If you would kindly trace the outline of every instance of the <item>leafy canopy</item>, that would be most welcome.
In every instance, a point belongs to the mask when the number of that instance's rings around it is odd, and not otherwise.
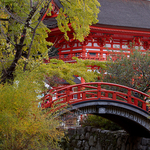
[[[74,38],[80,40],[78,41],[83,41],[86,36],[90,33],[90,29],[89,26],[98,22],[97,17],[98,14],[100,10],[99,11],[100,3],[96,0],[61,0],[63,6],[64,7],[60,9],[60,12],[57,18],[58,24],[59,29],[63,32],[65,32],[65,37],[68,39],[66,30],[67,31],[70,31],[70,26],[69,28],[70,23],[74,31]]]
[[[51,15],[52,6],[51,3],[52,0],[1,0],[0,5],[0,11],[1,15],[0,22],[0,58],[1,64],[0,69],[2,81],[4,83],[7,79],[12,80],[14,79],[14,74],[16,66],[22,66],[22,70],[26,71],[28,63],[33,59],[38,61],[40,56],[47,58],[48,50],[47,46],[52,46],[52,43],[45,41],[48,35],[47,33],[51,31],[43,24],[42,19],[47,11],[47,15]],[[74,32],[74,38],[83,41],[84,37],[88,35],[90,30],[89,26],[92,24],[97,22],[97,14],[99,13],[99,9],[100,5],[97,0],[73,0],[75,1],[69,0],[59,0],[64,8],[60,8],[59,14],[57,18],[58,26],[65,34],[66,39],[68,39],[67,32],[71,29],[68,25],[70,22]]]

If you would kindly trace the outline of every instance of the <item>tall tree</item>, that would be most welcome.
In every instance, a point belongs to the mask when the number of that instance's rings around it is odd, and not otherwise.
[[[0,13],[2,14],[0,20],[0,36],[1,34],[0,43],[1,43],[0,48],[0,61],[1,63],[0,67],[1,77],[1,82],[6,82],[6,80],[13,80],[15,71],[17,66],[24,64],[22,69],[25,71],[27,67],[27,65],[32,59],[34,56],[34,61],[39,60],[39,56],[47,57],[48,50],[47,47],[53,45],[45,40],[47,36],[47,32],[51,31],[42,23],[42,19],[45,13],[47,13],[47,15],[51,15],[52,6],[51,3],[52,0],[2,0],[0,3]],[[65,37],[68,38],[67,33],[70,29],[70,24],[74,31],[74,38],[83,41],[85,36],[89,35],[89,26],[92,24],[97,22],[97,15],[99,11],[99,7],[100,5],[97,0],[60,0],[61,4],[62,4],[63,8],[61,8],[59,14],[57,18],[58,26],[61,31],[65,32]],[[44,9],[44,13],[40,13],[42,9]]]
[[[106,82],[110,82],[118,84],[121,84],[129,87],[134,88],[146,93],[150,90],[150,58],[148,50],[146,53],[138,51],[139,50],[134,50],[133,53],[131,53],[129,57],[126,57],[123,53],[120,57],[119,55],[118,58],[115,62],[113,61],[109,62],[109,64],[107,64],[107,69],[102,71],[104,74],[102,80]]]

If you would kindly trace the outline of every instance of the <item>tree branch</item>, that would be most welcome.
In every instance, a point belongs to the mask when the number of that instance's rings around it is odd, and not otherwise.
[[[146,93],[150,88],[150,84],[146,85],[146,87],[142,90],[144,91],[141,91]]]
[[[6,40],[10,42],[14,47],[16,45],[8,38],[4,32],[4,31],[1,26],[1,31],[3,34]],[[1,21],[0,23],[1,25]]]
[[[5,8],[3,9],[14,19],[19,23],[25,24],[23,21],[19,20],[17,20],[19,19],[15,16],[9,11]]]
[[[33,6],[33,2],[34,1],[30,0],[30,5],[31,9]]]
[[[9,19],[0,18],[1,21],[9,21]]]
[[[13,72],[14,72],[18,61],[21,57],[22,53],[22,49],[24,45],[24,43],[23,45],[26,35],[27,31],[27,27],[29,27],[30,23],[29,23],[37,9],[36,7],[37,5],[34,7],[32,7],[32,9],[29,14],[25,22],[24,28],[18,45],[17,43],[15,46],[16,52],[15,57],[9,68],[7,69],[7,73],[5,73],[2,75],[1,82],[6,82],[6,79],[13,80],[14,76],[13,77]]]
[[[2,60],[0,60],[1,64],[2,62],[3,69],[5,73],[6,75],[7,73],[6,68],[5,68]]]
[[[51,0],[49,0],[48,4],[47,5],[45,10],[41,16],[38,22],[38,23],[34,29],[34,30],[31,42],[29,48],[27,56],[27,58],[28,60],[30,55],[32,44],[33,46],[34,36],[35,38],[36,29],[37,29],[39,25],[42,20],[43,17],[47,11],[49,7]],[[26,70],[27,62],[26,62],[24,66],[24,70],[23,68],[24,72]]]

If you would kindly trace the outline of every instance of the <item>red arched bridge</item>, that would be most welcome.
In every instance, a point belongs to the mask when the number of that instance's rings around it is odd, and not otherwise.
[[[53,104],[58,105],[56,104],[61,104],[61,107],[66,106],[66,102],[71,107],[67,108],[71,111],[73,111],[77,114],[93,114],[100,115],[119,124],[121,126],[129,133],[133,135],[146,137],[150,137],[150,118],[149,109],[148,105],[145,100],[150,96],[148,95],[135,89],[130,88],[122,85],[104,82],[92,82],[94,83],[89,83],[79,84],[63,87],[59,87],[55,89],[50,90],[44,97],[42,106],[43,108],[47,108],[52,107]]]

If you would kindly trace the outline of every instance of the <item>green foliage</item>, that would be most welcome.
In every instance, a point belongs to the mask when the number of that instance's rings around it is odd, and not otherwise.
[[[120,57],[119,55],[118,58],[115,62],[111,61],[110,60],[109,64],[106,64],[107,68],[106,66],[107,69],[101,70],[101,73],[104,73],[103,78],[101,78],[102,81],[114,83],[124,85],[133,88],[137,89],[144,92],[148,92],[150,88],[150,61],[149,52],[143,53],[136,50],[134,50],[132,54],[131,53],[129,57],[124,56],[123,53]]]
[[[96,80],[97,76],[99,76],[100,75],[96,73],[98,72],[88,71],[87,70],[87,61],[80,60],[76,58],[77,62],[78,63],[66,63],[61,60],[53,59],[50,60],[50,63],[46,64],[41,63],[38,67],[33,65],[32,67],[38,72],[39,69],[39,76],[43,77],[40,75],[51,77],[55,76],[61,79],[67,80],[66,81],[70,84],[76,84],[73,81],[74,78],[73,75],[77,75],[84,78],[86,82],[91,82]],[[102,62],[101,64],[102,68],[105,67],[105,63],[107,62]],[[94,61],[96,65],[99,62],[95,61]],[[32,71],[31,65],[30,68]]]
[[[47,45],[51,46],[53,44],[51,43],[46,41],[47,35],[48,37],[47,32],[51,31],[43,24],[41,20],[43,15],[41,16],[40,12],[42,8],[48,9],[51,10],[52,8],[50,4],[50,0],[48,1],[39,1],[25,0],[27,1],[21,0],[2,0],[0,3],[0,13],[2,13],[1,17],[0,18],[0,43],[1,41],[0,50],[0,67],[1,81],[5,83],[7,79],[13,80],[14,78],[14,73],[17,65],[21,69],[25,71],[26,70],[26,66],[30,60],[34,57],[35,61],[40,59],[39,58],[38,53],[42,54],[43,56],[47,55],[47,50],[48,52]],[[19,66],[23,66],[22,68]]]
[[[58,24],[59,29],[63,32],[65,32],[65,36],[68,40],[67,33],[67,31],[70,31],[69,23],[70,23],[72,28],[73,28],[74,32],[74,38],[80,40],[78,41],[83,41],[85,36],[86,37],[89,34],[90,30],[89,26],[98,22],[97,18],[98,12],[99,14],[99,9],[100,5],[98,1],[96,0],[61,0],[62,4],[64,8],[63,10],[61,7],[60,12],[57,18]]]
[[[99,128],[105,130],[110,130],[112,131],[119,130],[122,128],[113,122],[100,116],[94,115],[88,115],[88,116],[83,118],[83,121],[81,121],[81,125],[84,127],[87,126],[91,126]]]
[[[38,82],[34,82],[39,78],[35,74],[29,73],[23,73],[20,75],[16,76],[16,79],[13,84],[10,84],[0,85],[0,141],[0,149],[5,150],[7,150],[36,149],[38,150],[51,148],[57,148],[59,139],[63,136],[63,132],[57,129],[56,129],[59,125],[59,120],[53,117],[54,114],[48,114],[40,108],[38,108],[38,105],[39,101],[37,97],[41,92],[41,90],[43,90],[42,84],[41,86]]]
[[[0,84],[1,91],[0,92],[0,135],[1,133],[0,145],[1,149],[10,149],[14,150],[27,149],[41,149],[54,146],[52,147],[57,148],[57,143],[63,135],[63,133],[55,128],[59,125],[59,120],[56,119],[51,113],[47,114],[38,107],[38,102],[41,101],[37,98],[44,90],[44,82],[45,76],[51,77],[56,76],[61,79],[62,78],[71,84],[74,84],[72,75],[78,75],[84,78],[87,82],[94,81],[97,76],[94,72],[87,71],[86,63],[83,61],[76,61],[78,62],[73,64],[65,63],[61,60],[52,59],[49,64],[44,64],[42,59],[40,63],[40,61],[35,61],[34,59],[30,59],[30,62],[27,67],[28,71],[23,72],[19,65],[17,67],[15,73],[15,78],[13,84],[4,83],[6,84]]]
[[[14,74],[16,66],[25,71],[27,68],[27,64],[34,58],[35,61],[39,61],[40,57],[48,58],[48,50],[47,46],[52,46],[52,43],[45,41],[48,35],[47,33],[51,31],[42,23],[42,19],[45,13],[49,10],[48,15],[51,15],[52,6],[50,2],[52,0],[33,0],[35,1],[29,0],[2,0],[0,3],[0,11],[1,15],[0,20],[0,62],[1,62],[0,71],[2,82],[6,82],[7,78],[13,80],[14,78]],[[75,1],[69,0],[60,0],[63,6],[63,10],[61,7],[59,14],[57,18],[58,26],[63,33],[64,31],[66,39],[68,39],[67,32],[71,29],[68,25],[70,22],[74,32],[74,38],[83,41],[85,36],[89,34],[90,30],[89,26],[92,24],[97,22],[97,15],[99,12],[99,7],[100,5],[97,0],[73,0]],[[45,11],[41,14],[41,10]]]

